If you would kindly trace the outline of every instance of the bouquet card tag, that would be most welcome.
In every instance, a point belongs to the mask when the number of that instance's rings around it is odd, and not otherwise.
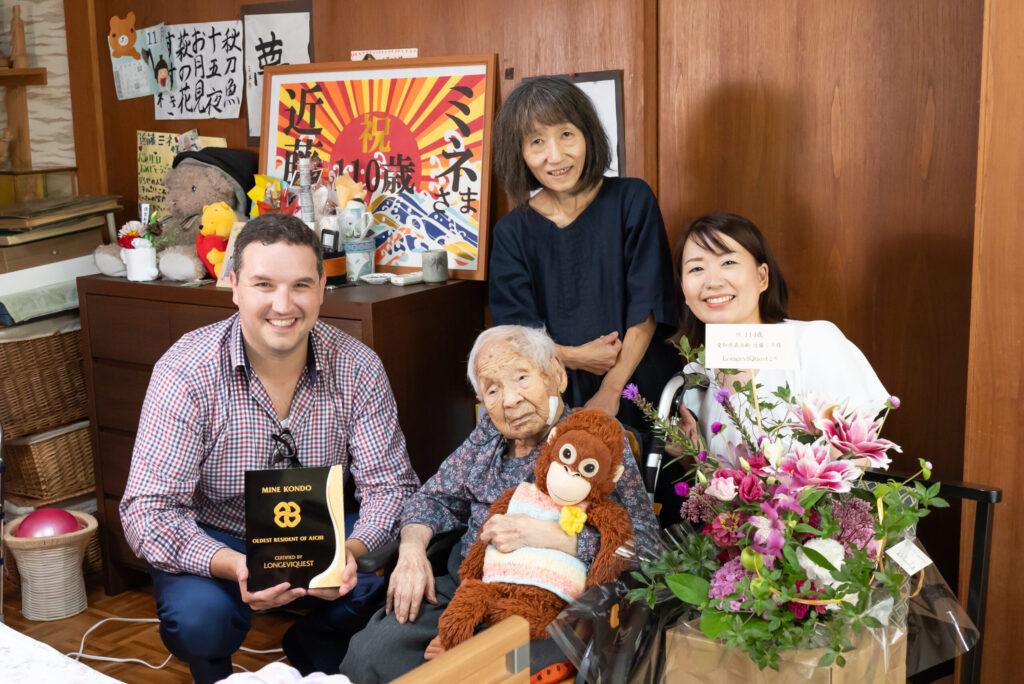
[[[932,560],[915,544],[910,539],[906,539],[901,542],[887,549],[885,553],[905,571],[910,576],[914,575],[932,563]]]
[[[773,324],[707,324],[705,330],[705,367],[711,369],[734,369],[741,370],[770,369],[787,370],[797,368],[797,360],[795,330],[792,326]]]

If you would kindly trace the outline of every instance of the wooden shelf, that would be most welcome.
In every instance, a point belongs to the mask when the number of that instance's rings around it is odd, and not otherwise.
[[[36,68],[25,68],[21,69],[5,68],[0,68],[0,86],[14,86],[47,85],[47,70],[43,67]]]

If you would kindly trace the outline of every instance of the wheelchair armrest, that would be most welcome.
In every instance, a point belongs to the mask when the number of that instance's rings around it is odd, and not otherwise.
[[[457,529],[434,535],[429,542],[427,549],[427,556],[432,566],[435,576],[447,574],[447,560],[452,548],[458,543],[465,531],[463,527]],[[384,574],[389,573],[397,562],[398,558],[399,540],[397,539],[373,551],[364,555],[357,560],[357,568],[358,572]]]
[[[356,562],[358,572],[365,573],[382,573],[392,568],[397,561],[399,540],[395,540],[381,547],[358,558]]]

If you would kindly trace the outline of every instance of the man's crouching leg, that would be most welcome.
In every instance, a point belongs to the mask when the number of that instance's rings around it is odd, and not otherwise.
[[[251,626],[251,610],[241,599],[237,582],[186,574],[171,574],[153,569],[152,573],[161,637],[168,650],[178,658],[188,663],[193,677],[198,684],[218,681],[232,674],[231,656],[241,645]]]

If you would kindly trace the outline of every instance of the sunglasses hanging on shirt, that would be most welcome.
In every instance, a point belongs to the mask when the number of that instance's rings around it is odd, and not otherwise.
[[[276,465],[283,461],[287,461],[287,467],[298,467],[300,464],[297,457],[297,450],[294,438],[289,428],[283,428],[279,433],[270,435],[274,444],[272,458],[272,465]]]

